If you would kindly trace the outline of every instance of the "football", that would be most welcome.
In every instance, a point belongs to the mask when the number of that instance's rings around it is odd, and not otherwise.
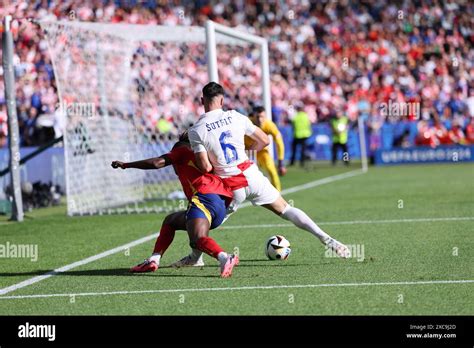
[[[277,235],[270,237],[266,243],[265,249],[265,253],[267,257],[271,260],[286,260],[291,253],[290,242],[284,237],[280,235]]]

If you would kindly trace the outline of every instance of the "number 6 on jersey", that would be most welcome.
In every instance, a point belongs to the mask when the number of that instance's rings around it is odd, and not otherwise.
[[[220,134],[219,141],[225,157],[226,163],[229,164],[237,160],[238,160],[238,156],[236,148],[233,145],[226,142],[226,139],[231,137],[231,131],[226,131]]]

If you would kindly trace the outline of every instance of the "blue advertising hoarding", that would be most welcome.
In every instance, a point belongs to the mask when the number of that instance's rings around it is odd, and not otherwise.
[[[467,162],[474,161],[474,145],[467,146],[457,145],[451,146],[442,146],[434,148],[428,147],[396,148],[388,150],[379,149],[374,152],[374,164],[379,165],[407,164],[426,163],[446,163]]]

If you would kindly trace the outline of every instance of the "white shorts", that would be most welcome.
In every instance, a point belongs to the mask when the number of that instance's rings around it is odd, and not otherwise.
[[[273,186],[269,180],[258,168],[256,164],[253,164],[242,172],[247,181],[248,185],[233,191],[233,200],[228,209],[228,213],[232,213],[236,211],[241,204],[246,200],[248,200],[254,205],[261,205],[270,204],[276,201],[280,196],[280,192]]]

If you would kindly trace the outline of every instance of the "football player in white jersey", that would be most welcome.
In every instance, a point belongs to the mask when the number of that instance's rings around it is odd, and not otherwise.
[[[309,232],[315,236],[326,246],[336,252],[338,256],[345,258],[350,257],[350,249],[326,233],[303,211],[288,204],[255,164],[249,160],[245,151],[244,136],[248,136],[254,140],[252,150],[258,151],[266,147],[269,143],[269,138],[260,128],[252,124],[249,118],[233,110],[226,111],[222,110],[224,99],[224,89],[217,83],[211,82],[203,87],[201,100],[204,106],[205,112],[188,131],[189,139],[196,158],[196,163],[203,172],[213,172],[223,178],[224,182],[232,189],[234,196],[233,201],[229,207],[229,214],[235,212],[243,201],[247,199],[254,205],[262,206],[270,210],[284,219],[290,221],[296,226]],[[196,261],[199,255],[194,252],[173,265],[175,266],[192,266]]]

